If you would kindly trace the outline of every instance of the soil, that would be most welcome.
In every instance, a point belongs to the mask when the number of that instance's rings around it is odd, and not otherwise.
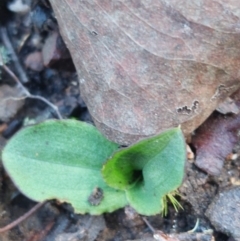
[[[55,201],[49,202],[29,218],[11,230],[0,234],[0,241],[61,241],[94,240],[98,241],[151,240],[196,240],[200,241],[207,240],[225,241],[240,240],[238,228],[240,217],[240,199],[239,182],[232,182],[233,178],[239,179],[240,158],[230,161],[226,161],[219,176],[211,176],[197,168],[192,160],[188,160],[186,166],[186,177],[179,190],[180,194],[179,201],[183,207],[177,213],[170,203],[168,213],[165,218],[160,214],[155,216],[145,217],[151,226],[147,225],[143,218],[128,207],[117,211],[99,216],[81,215],[74,214],[70,205],[59,204]],[[59,34],[57,23],[53,16],[53,12],[48,1],[29,1],[25,2],[31,6],[30,10],[24,13],[9,11],[8,5],[9,1],[0,1],[0,45],[5,46],[9,60],[6,65],[18,76],[24,87],[32,94],[42,96],[58,107],[61,114],[64,118],[73,118],[92,123],[91,117],[79,93],[78,78],[69,53]],[[23,104],[18,106],[16,110],[10,113],[4,112],[5,119],[1,117],[1,126],[0,147],[3,148],[8,139],[28,121],[39,122],[51,118],[57,118],[56,114],[52,108],[40,100],[26,98]],[[0,161],[0,227],[3,227],[28,211],[35,203],[21,194],[14,185],[3,169]],[[16,84],[8,74],[2,70],[0,82],[0,93],[4,84],[13,88]],[[235,218],[230,227],[225,223],[223,228],[217,221],[222,218],[217,215],[218,211],[225,214],[221,217]],[[16,59],[6,43],[6,35],[16,54]],[[240,149],[238,144],[233,151],[238,153]],[[228,190],[234,190],[234,194],[228,195]],[[156,237],[159,230],[161,236]],[[233,213],[231,207],[236,207]],[[224,197],[221,193],[225,193]]]

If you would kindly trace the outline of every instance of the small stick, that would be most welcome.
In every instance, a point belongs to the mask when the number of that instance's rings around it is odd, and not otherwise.
[[[166,234],[159,230],[155,230],[153,227],[148,221],[145,217],[142,217],[143,220],[151,231],[153,232],[153,236],[155,240],[162,241],[179,241],[179,240],[169,236],[169,235]]]
[[[22,67],[16,54],[10,40],[8,36],[7,31],[5,27],[1,27],[0,30],[1,35],[2,37],[2,41],[4,45],[9,52],[11,56],[11,60],[12,59],[17,72],[20,77],[20,78],[23,83],[27,83],[28,82],[28,78]]]
[[[56,112],[58,119],[63,119],[58,109],[58,107],[53,104],[49,101],[43,97],[35,95],[29,94],[31,95],[27,96],[28,98],[37,99],[42,101],[48,105]]]
[[[37,204],[31,209],[26,213],[11,223],[2,228],[0,228],[0,233],[6,232],[7,231],[15,227],[28,218],[39,209],[47,202],[45,201],[46,202],[41,202]]]
[[[151,230],[154,234],[156,230],[153,228],[153,227],[148,221],[145,217],[142,217],[143,220],[150,230]]]
[[[19,79],[4,62],[2,56],[0,52],[0,65],[13,79],[17,84],[18,87],[21,88],[21,89],[26,96],[25,97],[25,98],[29,98],[41,100],[42,101],[52,108],[56,113],[59,119],[63,119],[58,109],[58,107],[53,104],[49,101],[43,97],[35,95],[32,95],[23,85],[20,81]]]

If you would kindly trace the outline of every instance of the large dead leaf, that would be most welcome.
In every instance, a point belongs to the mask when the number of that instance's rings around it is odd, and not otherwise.
[[[216,107],[218,103],[239,88],[240,66],[240,0],[225,1],[221,0],[210,1],[206,0],[121,0],[91,0],[87,1],[57,0],[50,0],[58,20],[62,35],[72,55],[80,80],[81,93],[98,128],[110,139],[123,144],[129,144],[143,137],[155,134],[164,129],[182,124],[185,133],[191,132],[203,122]]]

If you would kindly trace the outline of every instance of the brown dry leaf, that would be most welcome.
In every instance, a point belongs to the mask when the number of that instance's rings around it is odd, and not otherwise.
[[[38,71],[38,72],[42,71],[44,67],[43,64],[43,57],[41,52],[39,51],[35,51],[35,52],[28,54],[28,56],[26,58],[24,62],[26,67],[34,71]]]
[[[43,64],[46,66],[50,66],[56,62],[60,60],[67,59],[71,58],[70,57],[69,53],[60,36],[58,32],[56,31],[57,32],[52,32],[47,38],[43,46],[42,53],[43,60]]]
[[[183,129],[186,134],[191,132],[199,126],[225,98],[238,89],[240,85],[240,74],[239,70],[240,62],[240,1],[236,0],[227,1],[221,0],[212,1],[184,0],[153,0],[149,1],[141,0],[136,1],[132,0],[92,0],[88,1],[50,0],[56,15],[62,35],[72,55],[79,76],[81,93],[98,128],[110,139],[122,144],[129,144],[143,137],[153,135],[164,129],[182,124]]]
[[[238,140],[238,131],[240,127],[240,114],[236,115],[230,115],[226,116],[218,113],[213,113],[213,115],[197,130],[195,135],[192,140],[192,144],[196,147],[196,159],[195,164],[200,168],[208,173],[212,175],[219,175],[222,169],[225,158],[231,153]],[[240,91],[234,95],[236,101],[236,105],[240,108]]]
[[[11,87],[7,85],[1,85],[0,88],[0,120],[3,121],[7,121],[17,113],[19,109],[23,106],[24,102],[24,100],[22,97],[22,93],[20,89],[16,87]]]

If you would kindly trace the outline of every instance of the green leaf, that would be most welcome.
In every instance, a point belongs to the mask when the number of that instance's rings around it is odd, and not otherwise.
[[[115,153],[112,158],[107,161],[103,167],[102,172],[103,177],[107,184],[112,187],[121,190],[125,190],[129,204],[139,213],[145,215],[153,215],[162,211],[163,207],[163,197],[180,186],[183,180],[186,155],[185,140],[180,128],[174,128],[151,138],[143,140],[136,144]]]
[[[26,128],[15,135],[8,143],[4,149],[2,155],[3,164],[6,170],[14,182],[25,195],[34,200],[41,201],[52,199],[58,199],[59,201],[71,203],[76,212],[81,213],[100,214],[104,212],[110,212],[126,205],[127,203],[125,192],[114,189],[106,185],[101,175],[101,169],[103,164],[107,159],[118,147],[116,144],[109,141],[100,134],[95,127],[85,123],[73,120],[66,120],[62,121],[50,120],[37,125]]]

